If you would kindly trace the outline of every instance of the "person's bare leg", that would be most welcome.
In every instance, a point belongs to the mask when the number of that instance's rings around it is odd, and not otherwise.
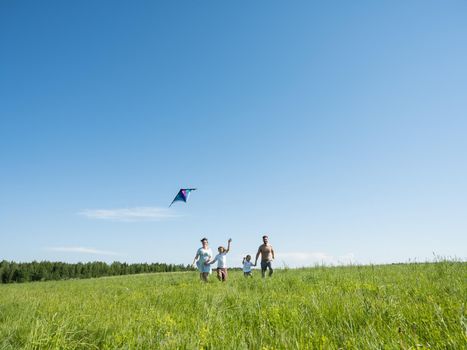
[[[204,282],[208,282],[208,273],[202,273],[203,279]]]

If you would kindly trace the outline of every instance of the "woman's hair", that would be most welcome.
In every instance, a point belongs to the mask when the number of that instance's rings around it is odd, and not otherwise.
[[[222,246],[220,246],[217,248],[222,250],[222,252],[224,252],[226,251],[226,248]]]

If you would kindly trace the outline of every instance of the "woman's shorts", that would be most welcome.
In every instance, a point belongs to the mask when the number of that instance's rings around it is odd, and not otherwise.
[[[200,273],[211,273],[211,265],[205,265],[203,261],[199,260],[198,259],[197,266]]]

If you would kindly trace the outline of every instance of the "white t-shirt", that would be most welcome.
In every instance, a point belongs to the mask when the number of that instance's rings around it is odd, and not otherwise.
[[[201,248],[198,249],[197,254],[199,258],[197,262],[197,266],[200,272],[211,272],[211,265],[205,265],[205,262],[209,261],[211,258],[213,254],[211,249],[209,248],[205,249],[201,247]]]
[[[246,259],[243,265],[243,272],[251,272],[251,269],[254,264],[250,261],[246,261]]]
[[[221,253],[217,255],[216,255],[214,259],[214,261],[217,261],[217,268],[227,268],[226,257],[226,253]]]

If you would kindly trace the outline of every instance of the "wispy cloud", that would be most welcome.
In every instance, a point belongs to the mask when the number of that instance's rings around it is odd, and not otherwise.
[[[92,210],[88,209],[82,211],[78,214],[88,218],[93,219],[106,220],[130,222],[141,221],[160,221],[178,217],[177,215],[167,208],[155,207],[134,207],[132,208],[108,209],[96,209]]]
[[[335,256],[327,253],[321,252],[281,252],[276,254],[276,261],[282,261],[285,265],[297,267],[298,266],[308,266],[317,264],[334,265],[350,264],[355,262],[355,258],[353,253],[348,253],[344,255],[339,256]]]
[[[57,252],[76,253],[86,254],[103,255],[113,255],[111,256],[120,255],[119,253],[108,251],[100,250],[92,248],[82,247],[73,246],[69,246],[67,247],[47,247],[46,250],[51,251]]]

